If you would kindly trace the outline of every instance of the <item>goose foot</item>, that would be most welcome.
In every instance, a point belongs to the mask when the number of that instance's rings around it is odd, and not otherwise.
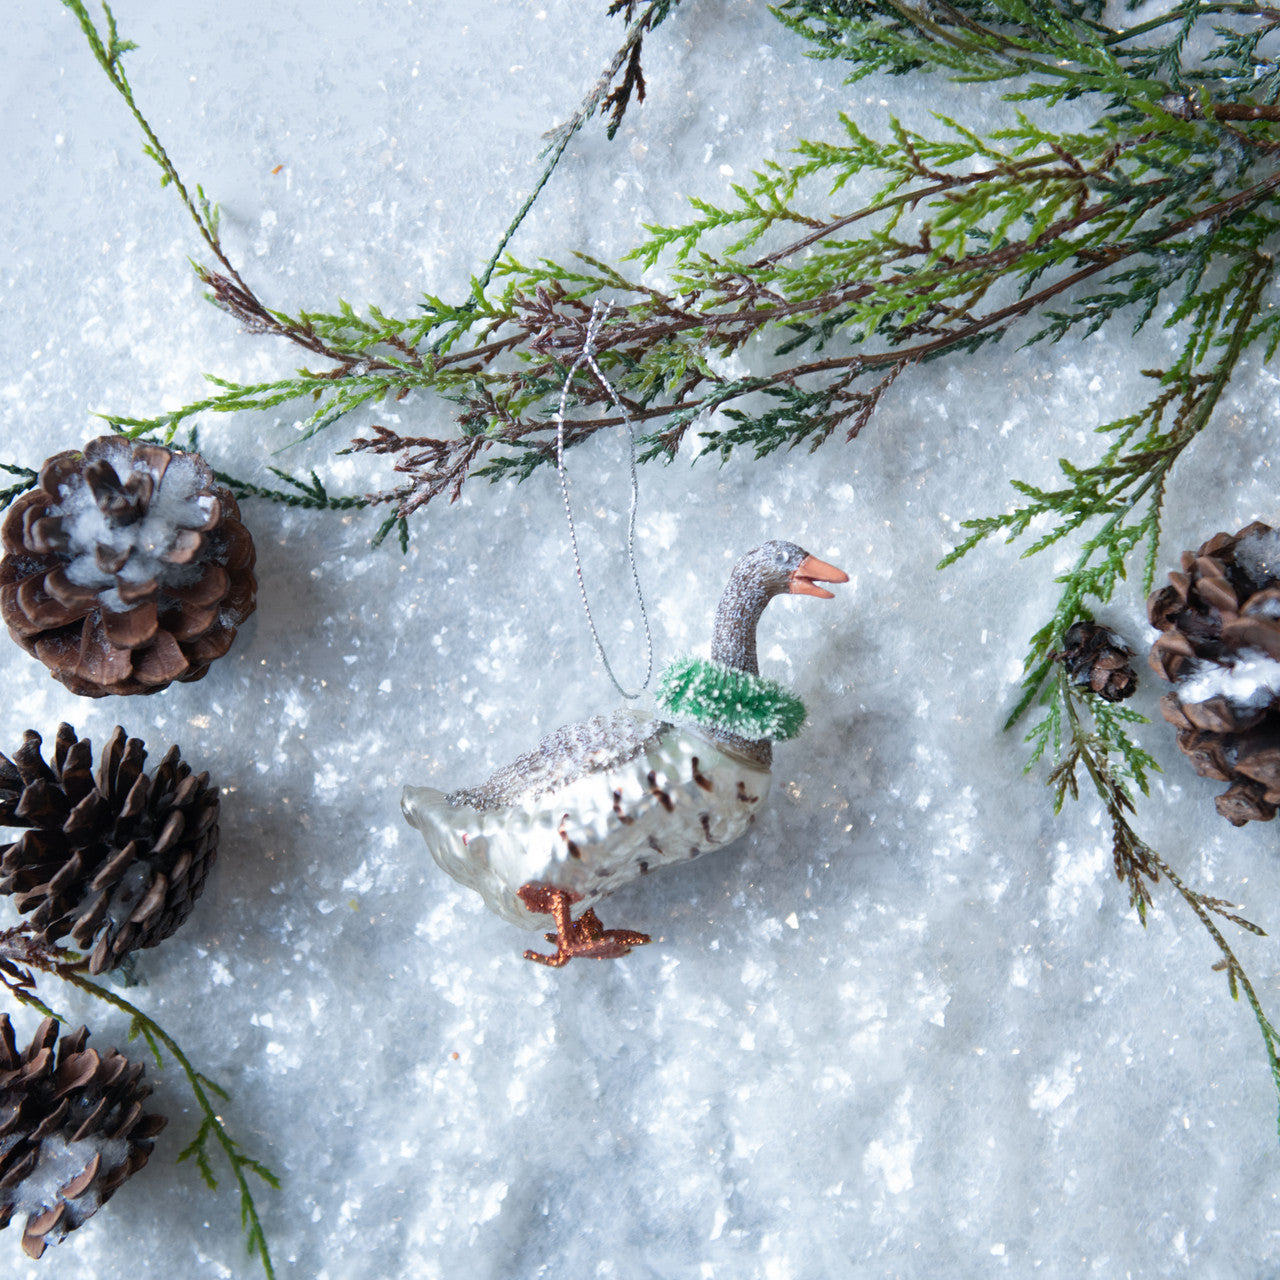
[[[605,929],[593,910],[589,907],[575,922],[571,917],[571,904],[581,900],[580,894],[530,882],[519,889],[518,896],[528,909],[537,913],[551,914],[556,926],[556,932],[548,932],[543,936],[558,947],[554,955],[548,955],[529,949],[524,952],[525,959],[551,967],[561,967],[573,958],[619,959],[633,948],[651,942],[649,935],[625,929]]]

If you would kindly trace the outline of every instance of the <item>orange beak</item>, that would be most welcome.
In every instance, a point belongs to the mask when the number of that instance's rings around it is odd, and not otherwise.
[[[810,595],[820,598],[833,598],[833,593],[816,584],[820,582],[843,583],[849,580],[847,573],[809,554],[791,575],[789,593]]]

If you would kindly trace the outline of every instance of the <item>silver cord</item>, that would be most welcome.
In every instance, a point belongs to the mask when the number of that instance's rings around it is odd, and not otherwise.
[[[575,569],[584,609],[597,654],[613,684],[624,698],[631,700],[639,698],[647,687],[652,676],[653,650],[651,633],[635,558],[635,530],[639,491],[636,461],[634,425],[622,401],[597,362],[594,341],[611,307],[598,299],[593,306],[580,352],[567,374],[561,392],[556,416],[556,465],[568,523]],[[646,670],[644,680],[638,690],[630,692],[623,687],[608,661],[591,612],[583,573],[570,501],[567,473],[564,464],[564,417],[568,393],[575,375],[584,362],[621,413],[627,428],[631,489],[631,497],[627,536],[627,547],[631,572],[644,629],[646,650]]]

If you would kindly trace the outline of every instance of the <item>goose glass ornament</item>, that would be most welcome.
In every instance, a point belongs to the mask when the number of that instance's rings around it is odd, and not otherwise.
[[[598,900],[643,874],[726,846],[744,833],[769,793],[773,740],[794,736],[804,719],[803,705],[777,683],[759,678],[755,628],[771,598],[784,593],[833,598],[821,584],[847,582],[847,574],[789,542],[771,540],[738,560],[716,611],[711,660],[684,659],[665,670],[657,692],[659,716],[627,709],[560,728],[480,785],[447,793],[425,787],[405,787],[401,801],[405,818],[421,832],[437,865],[461,883],[478,891],[490,909],[515,924],[539,929],[550,915],[557,930],[544,936],[557,947],[553,956],[526,950],[526,958],[557,967],[576,957],[614,958],[649,940],[646,934],[602,927],[593,909]]]

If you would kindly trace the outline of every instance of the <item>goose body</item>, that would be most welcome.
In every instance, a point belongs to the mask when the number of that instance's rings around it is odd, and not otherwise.
[[[513,923],[536,929],[546,925],[546,914],[532,912],[518,893],[526,884],[548,885],[575,895],[574,904],[587,909],[623,884],[668,864],[685,861],[729,844],[745,832],[769,793],[771,770],[724,748],[699,731],[626,709],[557,730],[482,786],[446,794],[430,788],[406,787],[402,807],[408,822],[420,830],[436,863],[456,880],[480,893],[489,908]]]
[[[435,862],[457,881],[477,891],[491,909],[512,923],[538,929],[552,916],[558,932],[545,935],[558,946],[553,958],[529,951],[526,957],[559,966],[575,955],[616,956],[649,939],[643,934],[603,929],[591,908],[603,897],[639,876],[720,848],[742,836],[767,798],[771,779],[771,740],[746,738],[721,725],[677,722],[626,709],[560,728],[482,784],[448,793],[427,787],[405,787],[401,801],[405,818],[420,831]],[[711,659],[723,669],[758,677],[755,632],[761,611],[773,596],[785,592],[831,598],[817,582],[847,582],[847,575],[788,542],[769,542],[747,554],[737,563],[717,609]],[[583,910],[578,921],[570,919],[569,904]]]

